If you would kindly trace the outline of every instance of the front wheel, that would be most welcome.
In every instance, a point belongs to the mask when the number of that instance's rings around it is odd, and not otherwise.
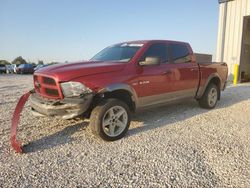
[[[209,109],[213,109],[216,105],[219,97],[219,89],[215,84],[211,83],[207,86],[207,87],[205,92],[202,97],[199,101],[200,106],[203,108]]]
[[[93,109],[93,110],[90,117],[90,127],[92,131],[94,134],[99,136],[103,139],[109,141],[114,141],[122,138],[127,132],[130,124],[131,118],[129,107],[123,102],[119,100],[115,99],[108,99],[104,101],[103,101]]]

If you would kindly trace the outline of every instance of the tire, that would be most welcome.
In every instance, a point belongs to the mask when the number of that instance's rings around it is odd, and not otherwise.
[[[95,107],[91,113],[90,119],[90,123],[89,125],[92,132],[94,134],[100,137],[104,140],[109,141],[114,141],[123,138],[127,132],[130,125],[131,117],[130,111],[128,105],[123,102],[119,100],[110,98],[110,99],[105,100],[103,101]],[[103,124],[105,123],[106,125]]]
[[[216,105],[218,101],[219,95],[220,90],[219,89],[215,84],[211,83],[207,86],[207,87],[205,92],[201,98],[200,100],[199,98],[199,105],[203,108],[207,109],[211,109],[215,108]]]

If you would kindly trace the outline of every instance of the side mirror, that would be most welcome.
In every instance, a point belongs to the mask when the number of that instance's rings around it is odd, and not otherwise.
[[[156,57],[147,57],[146,56],[145,61],[138,62],[140,63],[138,64],[142,66],[155,65],[159,65],[160,63],[160,58]]]

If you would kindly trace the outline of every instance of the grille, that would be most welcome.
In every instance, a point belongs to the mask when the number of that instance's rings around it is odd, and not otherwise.
[[[53,89],[45,88],[45,90],[46,94],[54,96],[59,96],[58,90],[57,89]]]
[[[54,79],[46,77],[43,77],[43,83],[51,85],[56,85],[56,83]]]
[[[36,92],[40,94],[41,96],[50,98],[57,99],[61,98],[60,94],[60,90],[55,80],[52,78],[47,77],[38,75],[34,75],[34,85]]]

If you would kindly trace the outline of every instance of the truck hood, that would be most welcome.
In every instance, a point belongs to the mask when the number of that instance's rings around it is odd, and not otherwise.
[[[86,62],[69,63],[65,63],[54,65],[49,66],[39,69],[33,74],[37,74],[47,76],[51,76],[55,78],[59,81],[69,81],[76,78],[91,75],[97,74],[110,72],[121,71],[126,65],[126,63],[116,62],[99,62],[90,61]]]

